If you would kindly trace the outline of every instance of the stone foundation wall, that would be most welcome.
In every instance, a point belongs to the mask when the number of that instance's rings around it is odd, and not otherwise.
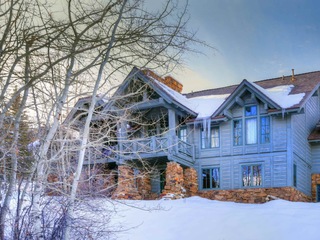
[[[319,183],[320,185],[320,174],[312,174],[312,201],[314,202],[316,201],[317,193],[316,187]]]
[[[198,194],[201,198],[202,197],[214,200],[226,201],[230,201],[244,203],[263,203],[267,201],[267,196],[269,195],[286,200],[293,201],[310,202],[312,198],[304,194],[296,189],[292,187],[280,187],[278,188],[257,188],[247,189],[225,190],[217,190],[199,191]]]

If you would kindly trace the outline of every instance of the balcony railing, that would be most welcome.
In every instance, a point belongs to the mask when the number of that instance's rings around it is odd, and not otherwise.
[[[140,139],[136,139],[119,141],[118,148],[118,154],[124,156],[134,156],[134,155],[143,157],[145,154],[152,155],[156,156],[160,154],[166,155],[170,155],[181,158],[189,162],[194,162],[195,150],[193,145],[188,143],[181,140],[177,137],[157,137],[153,137]]]
[[[133,159],[143,158],[146,157],[150,158],[160,156],[173,156],[178,160],[180,159],[190,163],[193,163],[195,159],[195,150],[194,145],[188,143],[181,140],[177,137],[157,137],[155,136],[147,138],[126,140],[119,140],[117,145],[112,147],[96,148],[91,148],[87,149],[87,159],[92,162],[93,159],[98,160],[108,159],[111,160],[118,160],[122,158]]]

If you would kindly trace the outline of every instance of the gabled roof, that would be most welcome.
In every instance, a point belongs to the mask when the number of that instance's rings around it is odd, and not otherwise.
[[[241,102],[240,95],[247,90],[253,94],[256,98],[265,103],[268,108],[270,113],[290,111],[299,111],[310,97],[318,90],[320,81],[320,71],[298,74],[294,76],[287,76],[259,81],[251,82],[244,80],[238,85],[234,85],[220,88],[206,90],[184,94],[175,91],[163,83],[159,81],[151,75],[134,67],[114,94],[112,99],[122,95],[125,90],[134,79],[139,79],[147,84],[166,102],[173,105],[194,117],[197,120],[209,118],[213,118],[219,121],[226,119],[228,109],[236,102]],[[109,101],[104,108],[107,109],[113,104],[113,101]]]
[[[130,83],[133,79],[137,78],[149,85],[153,90],[159,94],[159,96],[163,98],[167,103],[172,104],[188,113],[189,114],[195,117],[197,116],[197,112],[195,112],[192,105],[191,105],[186,97],[170,88],[156,79],[151,76],[149,76],[142,71],[135,67],[134,67],[121,85],[114,94],[113,97],[121,96],[126,88],[128,87]],[[107,108],[111,105],[107,105],[106,108]],[[112,104],[112,102],[109,103]]]
[[[235,99],[242,90],[248,89],[255,93],[259,99],[269,104],[270,107],[275,111],[287,111],[295,109],[298,110],[302,108],[307,100],[310,98],[319,87],[320,79],[320,71],[300,74],[293,76],[287,76],[259,81],[252,83],[244,80],[238,85],[234,85],[215,89],[211,89],[185,94],[188,99],[197,98],[202,98],[206,97],[226,94],[230,94],[228,98],[222,103],[212,116],[216,118],[221,116],[223,112]]]

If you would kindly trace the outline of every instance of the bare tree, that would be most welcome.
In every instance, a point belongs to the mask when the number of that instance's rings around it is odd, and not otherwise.
[[[162,9],[153,12],[146,9],[141,0],[112,0],[108,1],[92,0],[69,0],[64,3],[64,11],[58,11],[51,2],[47,2],[26,0],[22,1],[12,0],[0,4],[0,17],[2,37],[0,41],[0,67],[1,87],[0,97],[1,103],[0,126],[3,126],[6,113],[19,94],[23,93],[23,104],[20,111],[15,120],[15,139],[19,134],[19,123],[22,111],[27,108],[33,113],[35,125],[39,129],[38,144],[34,149],[35,163],[33,171],[29,176],[29,182],[33,184],[31,208],[25,213],[33,223],[27,234],[37,239],[43,239],[49,237],[43,227],[41,203],[48,184],[47,179],[50,168],[62,159],[60,153],[70,154],[69,150],[65,152],[67,145],[65,136],[61,140],[61,146],[55,155],[50,150],[57,138],[62,120],[61,116],[67,111],[68,101],[74,101],[78,96],[73,94],[80,84],[86,86],[83,95],[87,94],[91,96],[89,105],[85,112],[84,124],[80,132],[79,143],[74,149],[79,150],[77,162],[69,192],[65,191],[66,200],[62,209],[63,220],[59,233],[61,238],[70,240],[70,232],[75,228],[74,221],[75,204],[82,170],[85,157],[90,145],[89,137],[92,120],[95,113],[97,104],[104,96],[98,95],[98,91],[103,91],[107,97],[113,94],[117,84],[113,81],[119,73],[126,73],[132,66],[147,67],[168,73],[177,66],[183,53],[192,50],[188,44],[192,42],[200,42],[195,39],[193,34],[186,29],[187,17],[187,6],[180,6],[174,1],[165,2]],[[0,224],[0,237],[4,239],[5,224],[12,195],[17,182],[16,176],[11,181],[3,203],[1,207]],[[16,94],[12,97],[8,97],[6,93],[13,83],[17,83],[18,87]],[[122,124],[124,116],[131,116],[123,113],[122,118],[118,117],[115,124]],[[17,166],[12,164],[13,177],[17,172]],[[112,103],[120,100],[116,98],[108,100]],[[17,220],[22,212],[17,211]],[[21,236],[21,232],[14,237]]]

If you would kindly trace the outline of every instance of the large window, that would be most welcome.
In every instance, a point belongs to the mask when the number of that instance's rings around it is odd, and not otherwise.
[[[234,144],[235,146],[242,145],[242,120],[234,120],[234,124],[233,126],[234,132],[233,130],[234,136]]]
[[[255,104],[251,106],[246,106],[244,109],[244,118],[240,119],[234,120],[233,125],[233,141],[235,146],[243,145],[243,139],[244,139],[245,144],[257,144],[259,138],[260,143],[263,144],[270,143],[270,128],[271,130],[270,123],[270,116],[263,116],[259,117],[258,108]],[[243,127],[242,125],[242,121],[244,121]],[[245,136],[243,138],[242,134]]]
[[[260,164],[258,165],[243,165],[241,166],[242,176],[242,186],[245,187],[253,187],[262,186],[262,165]]]
[[[201,148],[216,148],[220,146],[220,142],[219,127],[211,127],[210,132],[207,131],[207,129],[202,128],[201,133]]]
[[[257,142],[257,106],[249,106],[245,107],[245,118],[246,116],[245,123],[245,130],[246,144],[256,144]]]
[[[210,168],[202,169],[202,187],[203,189],[220,188],[220,169],[217,167],[213,167],[215,168]]]

